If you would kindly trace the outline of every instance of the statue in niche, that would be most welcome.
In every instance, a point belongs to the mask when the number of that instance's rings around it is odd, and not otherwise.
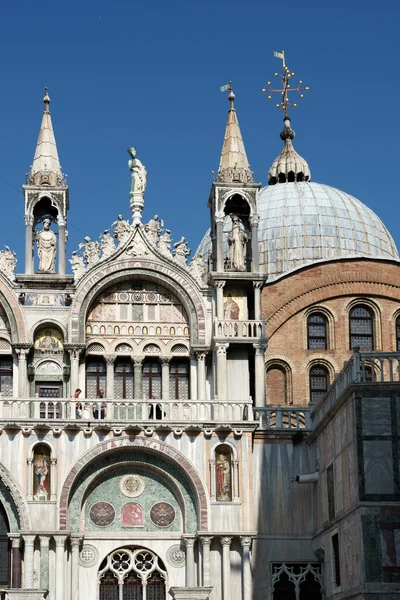
[[[171,235],[171,231],[167,229],[166,229],[164,233],[160,235],[158,249],[159,247],[160,252],[166,256],[171,256],[171,241],[172,243]]]
[[[129,236],[131,232],[131,228],[128,221],[124,220],[123,215],[118,215],[118,219],[112,225],[113,232],[114,236],[118,241],[118,246],[123,245]]]
[[[221,451],[217,454],[216,465],[216,497],[217,501],[231,501],[232,496],[231,487],[231,474],[230,453]]]
[[[246,269],[246,245],[248,238],[247,234],[240,228],[241,220],[237,215],[233,214],[231,215],[232,225],[232,229],[228,236],[229,256],[226,262],[226,270],[245,271]]]
[[[110,235],[109,230],[105,230],[100,236],[100,245],[102,253],[102,259],[105,259],[112,255],[116,248],[114,242],[114,238]]]
[[[50,452],[48,448],[44,446],[37,446],[35,449],[33,464],[34,470],[34,486],[33,493],[34,500],[41,501],[45,501],[49,500],[50,494]]]
[[[158,218],[158,215],[154,215],[153,219],[150,220],[148,224],[145,225],[145,230],[150,238],[153,244],[156,244],[160,237],[161,231],[164,226],[164,222]]]
[[[186,265],[186,260],[189,255],[190,255],[191,251],[187,246],[188,242],[186,241],[184,237],[182,237],[179,241],[174,244],[174,248],[173,255],[176,260],[181,264]]]
[[[55,273],[56,245],[56,237],[54,232],[50,230],[51,220],[47,218],[43,220],[43,228],[40,232],[36,230],[36,240],[38,247],[39,266],[38,273]]]
[[[131,193],[143,195],[145,191],[147,178],[147,174],[146,170],[144,166],[139,159],[136,158],[136,148],[132,146],[127,149],[127,151],[131,158],[129,159],[128,164],[132,176]]]

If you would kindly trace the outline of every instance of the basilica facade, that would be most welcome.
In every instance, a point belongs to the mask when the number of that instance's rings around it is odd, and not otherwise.
[[[191,260],[187,239],[175,240],[158,215],[143,223],[147,171],[133,147],[128,148],[131,183],[129,203],[116,199],[121,212],[96,241],[88,237],[67,257],[68,187],[60,165],[50,113],[48,92],[34,159],[24,189],[26,237],[25,272],[15,274],[16,256],[7,246],[0,256],[0,588],[4,599],[95,600],[297,600],[331,598],[395,599],[400,587],[400,407],[399,384],[400,328],[400,260],[392,237],[380,219],[360,201],[333,187],[312,182],[310,168],[293,148],[294,131],[286,113],[281,137],[284,148],[269,170],[267,187],[253,181],[237,117],[234,94],[230,88],[228,118],[219,167],[209,195],[211,226]]]

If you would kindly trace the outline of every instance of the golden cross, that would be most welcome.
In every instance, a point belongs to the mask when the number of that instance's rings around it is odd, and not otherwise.
[[[271,101],[273,93],[279,93],[281,96],[281,102],[275,105],[278,108],[282,108],[286,118],[288,116],[288,110],[289,106],[296,108],[298,104],[290,102],[289,93],[296,92],[300,94],[300,99],[304,98],[304,91],[308,92],[310,88],[308,87],[302,87],[303,82],[300,80],[297,87],[291,87],[290,80],[296,73],[291,72],[286,65],[284,51],[280,52],[274,52],[274,56],[282,60],[283,74],[275,73],[275,77],[280,77],[282,86],[280,89],[274,89],[269,81],[267,83],[267,87],[262,90],[263,93],[269,93],[268,98]]]

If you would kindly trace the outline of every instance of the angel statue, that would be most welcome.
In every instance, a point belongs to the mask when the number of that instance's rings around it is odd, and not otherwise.
[[[127,149],[127,151],[131,158],[129,159],[128,164],[130,170],[132,175],[131,193],[143,195],[145,191],[147,178],[147,174],[146,170],[144,166],[139,159],[136,158],[136,148],[132,146]]]

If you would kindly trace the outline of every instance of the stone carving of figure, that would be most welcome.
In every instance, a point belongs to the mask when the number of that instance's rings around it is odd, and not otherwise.
[[[229,256],[227,263],[227,267],[229,270],[244,271],[246,268],[246,243],[248,239],[247,235],[240,227],[240,218],[236,215],[231,215],[232,225],[232,229],[228,236]]]
[[[189,269],[193,277],[201,283],[203,281],[203,277],[207,271],[206,266],[204,263],[203,259],[199,257],[194,257],[191,261],[189,267]]]
[[[227,454],[223,453],[220,453],[217,458],[216,463],[216,499],[219,501],[229,501],[231,494],[231,472],[230,463]]]
[[[77,250],[72,252],[72,257],[69,261],[71,264],[72,270],[74,275],[74,279],[77,280],[85,273],[86,268],[83,257],[77,254]]]
[[[179,241],[174,244],[174,248],[173,255],[176,260],[180,263],[184,265],[186,265],[186,260],[189,255],[190,255],[191,251],[187,246],[188,242],[186,241],[184,237],[182,237]]]
[[[14,273],[15,267],[17,263],[16,253],[10,250],[9,246],[5,246],[5,250],[0,251],[0,271],[10,279],[14,279]]]
[[[110,235],[109,230],[105,230],[100,236],[100,245],[102,253],[102,259],[105,259],[112,255],[116,248],[114,242],[114,238]]]
[[[166,229],[164,233],[160,235],[158,249],[159,247],[160,252],[166,256],[171,256],[171,241],[172,243],[171,235],[171,231],[167,229]]]
[[[39,232],[36,230],[36,240],[38,247],[39,266],[38,273],[55,273],[56,244],[56,235],[50,230],[51,220],[47,218],[43,220],[43,230]]]
[[[150,238],[153,244],[156,244],[160,237],[161,231],[164,226],[164,222],[158,218],[158,215],[154,215],[153,219],[150,220],[148,224],[145,225],[145,230]]]
[[[128,221],[124,220],[123,215],[118,215],[118,219],[112,225],[113,232],[114,236],[118,241],[118,246],[123,245],[129,236],[131,232],[131,228]]]
[[[146,170],[144,166],[139,159],[136,158],[136,148],[132,146],[127,149],[127,151],[131,158],[129,159],[128,164],[130,170],[132,175],[131,193],[143,195],[145,191],[147,178],[147,174]]]
[[[89,268],[94,265],[98,263],[100,259],[100,247],[99,242],[92,241],[90,237],[86,236],[84,239],[86,244],[80,244],[79,247],[85,247],[82,253],[87,262]]]
[[[37,499],[42,499],[43,495],[47,501],[48,497],[47,480],[49,470],[49,461],[43,453],[39,453],[35,455],[34,462],[35,475],[37,483],[37,491],[35,495]]]

